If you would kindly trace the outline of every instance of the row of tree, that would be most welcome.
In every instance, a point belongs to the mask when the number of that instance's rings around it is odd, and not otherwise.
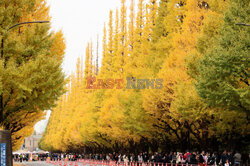
[[[120,11],[110,11],[108,28],[104,27],[102,65],[98,67],[98,54],[93,56],[93,44],[89,43],[86,49],[85,66],[81,58],[78,59],[76,72],[72,74],[66,86],[67,92],[58,102],[57,107],[53,110],[46,130],[40,142],[41,148],[51,151],[102,152],[120,151],[125,152],[154,151],[162,151],[194,149],[220,150],[218,148],[242,148],[249,144],[249,115],[250,109],[249,64],[249,28],[235,24],[238,23],[249,23],[249,0],[162,0],[158,3],[154,0],[139,0],[137,10],[132,0],[128,11],[124,0],[122,2]],[[117,78],[125,80],[129,78],[137,79],[141,78],[156,79],[163,78],[163,89],[126,89],[126,80],[122,90],[118,88],[108,89],[86,89],[89,76],[104,80],[100,87],[110,78]]]
[[[64,38],[62,32],[52,32],[50,29],[50,24],[24,24],[11,29],[8,28],[19,23],[37,21],[50,21],[49,8],[46,3],[46,0],[0,0],[0,37],[4,42],[2,46],[0,61],[0,129],[10,130],[12,134],[13,151],[19,149],[23,142],[24,138],[32,134],[34,130],[33,128],[36,123],[44,117],[44,110],[52,109],[56,104],[56,102],[64,92],[65,80],[61,66],[63,59],[65,47]]]

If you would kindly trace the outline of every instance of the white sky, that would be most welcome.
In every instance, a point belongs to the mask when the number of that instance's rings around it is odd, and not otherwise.
[[[66,53],[63,66],[64,71],[68,75],[74,71],[77,58],[80,56],[84,56],[85,52],[85,48],[88,42],[92,39],[94,44],[96,43],[97,36],[99,33],[99,37],[100,47],[101,47],[104,22],[108,23],[109,14],[109,10],[114,10],[120,7],[120,0],[47,0],[48,4],[50,7],[50,14],[52,17],[52,27],[55,31],[62,29],[66,40]],[[128,4],[131,0],[127,0]]]
[[[103,30],[104,22],[108,23],[110,9],[114,11],[120,7],[120,0],[47,0],[47,2],[50,7],[50,14],[52,18],[52,29],[57,31],[62,29],[63,33],[66,40],[66,52],[64,60],[63,67],[65,74],[68,75],[75,70],[75,66],[77,58],[85,56],[85,48],[88,42],[92,39],[94,44],[96,44],[97,35],[99,34],[99,42],[100,48],[102,43]],[[35,125],[35,130],[38,132],[43,132],[47,124],[50,114],[50,110],[47,114],[46,119],[39,122]],[[130,0],[127,0],[127,11],[129,8],[129,4]]]
[[[34,127],[35,131],[39,133],[42,133],[45,129],[47,125],[49,118],[51,114],[51,111],[47,111],[46,114],[45,119],[42,120],[37,123]]]

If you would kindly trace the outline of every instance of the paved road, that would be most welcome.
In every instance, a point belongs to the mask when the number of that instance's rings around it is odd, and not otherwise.
[[[20,165],[23,166],[60,166],[60,165],[58,162],[57,165],[51,164],[49,164],[45,162],[39,162],[41,161],[37,162],[24,162]],[[75,166],[75,165],[74,161],[72,164],[74,165],[70,165],[70,162],[68,162],[67,166]],[[80,163],[78,163],[78,166],[82,166],[82,164]],[[62,163],[62,166],[64,166],[64,163]],[[16,163],[19,164],[21,163]]]
[[[20,163],[16,163],[18,164],[18,166],[20,165],[21,166],[52,166],[52,164],[48,164],[45,162],[24,162]]]
[[[18,163],[14,163],[19,166],[19,165],[22,166],[51,166],[51,164],[47,164],[46,162],[21,162],[23,163],[16,162]]]

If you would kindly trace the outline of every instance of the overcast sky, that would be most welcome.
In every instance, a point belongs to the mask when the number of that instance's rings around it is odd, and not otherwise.
[[[100,45],[102,40],[104,22],[108,23],[109,13],[110,9],[115,10],[120,7],[120,0],[58,0],[47,0],[48,4],[50,7],[50,14],[52,17],[52,29],[57,31],[62,30],[64,34],[66,41],[66,54],[64,60],[63,66],[64,72],[68,75],[75,70],[76,61],[79,56],[84,57],[85,52],[85,48],[88,42],[92,39],[94,43],[96,43],[97,35],[99,34]],[[35,126],[36,131],[41,132],[46,128],[47,120],[43,120]],[[47,119],[48,119],[50,113],[47,113]],[[130,0],[127,0],[127,4],[129,5]]]
[[[66,53],[63,66],[64,70],[67,75],[74,71],[77,57],[84,56],[86,46],[88,41],[92,39],[94,43],[96,43],[97,35],[98,33],[100,37],[100,45],[101,43],[104,22],[108,22],[109,14],[109,10],[114,10],[120,6],[120,0],[59,0],[47,0],[48,4],[50,7],[50,14],[52,17],[52,26],[54,30],[58,30],[62,29],[66,40]],[[128,3],[131,0],[127,0]]]

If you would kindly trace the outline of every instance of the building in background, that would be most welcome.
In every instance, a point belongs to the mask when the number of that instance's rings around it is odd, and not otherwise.
[[[22,146],[21,145],[21,150],[33,152],[33,151],[37,151],[39,150],[38,143],[42,136],[41,134],[36,134],[36,132],[34,132],[33,135],[30,136],[24,139],[24,142]]]

